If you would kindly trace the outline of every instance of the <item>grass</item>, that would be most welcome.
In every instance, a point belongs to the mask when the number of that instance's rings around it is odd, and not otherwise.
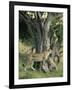
[[[24,71],[24,66],[26,62],[26,60],[24,56],[26,51],[27,50],[32,47],[30,46],[32,45],[27,45],[24,43],[19,42],[19,79],[24,79],[37,78],[43,78],[56,77],[62,77],[63,75],[63,63],[61,59],[61,61],[58,65],[57,68],[58,66],[58,70],[56,71],[49,71],[45,73],[46,72],[40,71],[31,71],[33,70]]]

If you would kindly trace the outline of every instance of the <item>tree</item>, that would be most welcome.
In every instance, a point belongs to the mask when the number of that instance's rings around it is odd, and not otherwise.
[[[54,49],[53,50],[53,56],[54,56],[56,52],[58,56],[59,54],[58,49],[60,48],[59,45],[60,47],[62,42],[63,24],[62,17],[63,17],[62,13],[45,12],[41,12],[25,11],[20,11],[19,14],[19,24],[20,22],[19,27],[20,32],[19,30],[20,35],[19,35],[22,40],[25,38],[27,39],[28,38],[32,38],[34,45],[36,49],[36,52],[39,53],[43,52],[44,51],[49,49],[50,48]]]

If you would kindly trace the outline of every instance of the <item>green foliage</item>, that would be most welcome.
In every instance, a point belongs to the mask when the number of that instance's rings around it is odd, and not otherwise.
[[[55,18],[52,23],[51,27],[52,33],[53,31],[52,38],[55,38],[56,43],[61,46],[63,42],[63,16],[60,17],[56,18]]]

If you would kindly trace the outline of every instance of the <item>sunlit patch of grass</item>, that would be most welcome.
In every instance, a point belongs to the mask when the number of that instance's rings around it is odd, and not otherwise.
[[[19,78],[22,79],[37,78],[43,78],[56,77],[62,77],[63,75],[62,70],[54,71],[50,72],[49,70],[47,73],[45,73],[42,71],[31,71],[33,70],[24,71],[24,69],[22,69],[19,73]]]

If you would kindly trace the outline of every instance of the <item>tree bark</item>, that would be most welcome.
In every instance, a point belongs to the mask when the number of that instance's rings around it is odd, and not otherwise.
[[[48,13],[48,16],[45,22],[44,29],[43,42],[43,50],[48,50],[50,47],[50,37],[48,33],[49,33],[50,27],[54,17],[53,17],[52,13]]]

